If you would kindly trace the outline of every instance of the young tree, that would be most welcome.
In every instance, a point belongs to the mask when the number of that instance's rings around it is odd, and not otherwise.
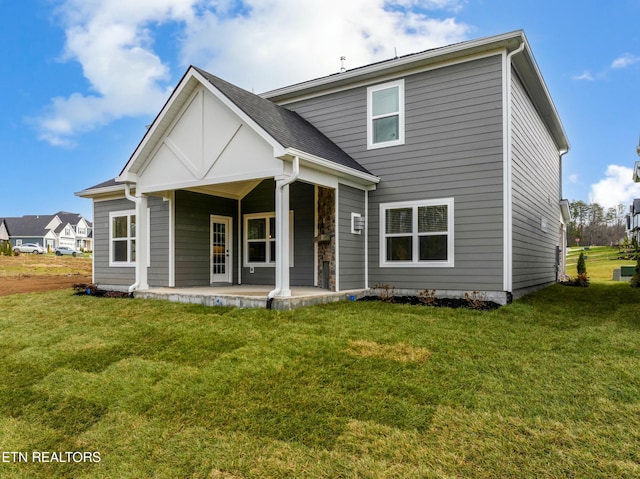
[[[575,284],[581,286],[588,286],[589,284],[587,273],[586,262],[584,256],[584,252],[581,252],[577,263],[577,269],[578,275],[576,279]]]

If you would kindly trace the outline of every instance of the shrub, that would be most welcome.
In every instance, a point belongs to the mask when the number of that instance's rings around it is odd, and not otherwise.
[[[578,275],[574,282],[575,285],[585,287],[589,286],[589,277],[588,279],[586,264],[583,251],[581,252],[577,264],[577,271]]]
[[[581,275],[586,274],[586,265],[583,252],[581,252],[578,259],[577,266],[577,271],[578,275]]]

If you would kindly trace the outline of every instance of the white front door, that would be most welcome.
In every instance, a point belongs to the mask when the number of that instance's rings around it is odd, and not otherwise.
[[[231,252],[232,236],[232,218],[211,215],[211,237],[210,241],[211,247],[211,283],[232,282],[232,264],[231,260],[232,256]]]

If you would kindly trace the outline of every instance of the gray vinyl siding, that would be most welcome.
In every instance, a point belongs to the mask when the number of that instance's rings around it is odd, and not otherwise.
[[[294,212],[294,266],[290,272],[290,282],[292,286],[314,286],[314,264],[315,260],[313,239],[315,230],[314,223],[315,215],[314,190],[314,186],[310,184],[300,182],[296,182],[290,185],[290,207]]]
[[[121,199],[95,202],[94,211],[94,260],[95,280],[98,285],[107,286],[130,286],[135,280],[135,266],[119,267],[109,267],[109,250],[110,246],[109,231],[109,216],[110,212],[135,210],[135,204],[123,198]],[[148,282],[150,286],[167,286],[169,282],[168,262],[169,254],[168,228],[169,224],[169,203],[157,197],[148,197],[148,207],[150,214],[150,256],[151,262],[148,271]]]
[[[295,286],[314,286],[314,250],[313,246],[314,220],[314,186],[306,183],[296,182],[289,186],[290,202],[290,209],[294,211],[294,267],[290,269],[290,285]],[[264,180],[242,200],[242,214],[265,213],[271,213],[275,211],[275,180]],[[275,266],[255,267],[252,274],[249,267],[242,267],[242,282],[246,284],[265,285],[275,285]],[[244,218],[241,225],[244,229]]]
[[[237,282],[237,257],[238,253],[235,240],[238,229],[237,210],[239,203],[235,200],[185,191],[175,191],[175,287],[202,286],[209,286],[211,280],[210,263],[211,215],[231,217],[233,226],[233,256],[232,260],[233,274],[233,283]]]
[[[372,287],[377,283],[393,285],[398,288],[465,290],[503,290],[503,134],[502,55],[495,55],[416,74],[405,76],[405,145],[371,150],[366,150],[367,92],[365,86],[287,105],[312,123],[381,180],[369,197],[369,282]],[[380,268],[379,263],[379,207],[380,203],[454,197],[455,268]]]
[[[513,150],[512,159],[513,197],[513,288],[514,292],[548,284],[556,280],[555,251],[560,239],[560,161],[557,147],[518,78],[514,73],[512,83],[512,138]],[[543,217],[547,224],[547,233],[542,230],[541,225]]]
[[[94,206],[94,248],[93,255],[94,281],[99,286],[127,287],[134,283],[135,279],[135,266],[119,267],[109,267],[109,255],[110,241],[109,234],[110,230],[109,225],[109,216],[110,212],[135,210],[134,203],[126,199],[120,199],[105,201],[95,201]]]
[[[148,270],[148,282],[151,287],[165,287],[169,285],[169,248],[170,222],[169,218],[170,214],[170,202],[157,197],[150,197],[148,200],[148,207],[150,211],[150,262]]]
[[[365,218],[365,192],[345,185],[340,184],[338,191],[339,215],[338,214],[339,248],[339,284],[340,290],[361,289],[365,287],[365,231],[358,235],[351,232],[351,213],[358,213]]]
[[[242,215],[257,213],[269,213],[275,211],[275,180],[264,180],[246,196],[242,199]],[[249,267],[244,267],[244,257],[242,261],[243,266],[242,271],[242,281],[244,284],[259,285],[275,285],[275,266],[254,267],[252,274]],[[243,230],[241,232],[243,238],[242,243],[244,248],[244,216],[241,221]]]

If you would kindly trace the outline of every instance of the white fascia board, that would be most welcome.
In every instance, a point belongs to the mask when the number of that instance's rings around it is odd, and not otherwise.
[[[75,192],[74,195],[83,198],[95,198],[103,196],[112,196],[118,194],[124,193],[124,184],[119,185],[115,185],[107,187],[101,188],[87,189],[79,192]]]
[[[166,191],[204,187],[209,186],[222,185],[228,183],[241,182],[266,178],[277,178],[283,174],[282,169],[268,169],[270,170],[253,171],[231,176],[222,177],[218,177],[214,180],[210,179],[194,180],[157,185],[147,186],[140,184],[140,192],[144,194],[153,193],[161,191]]]
[[[374,186],[380,182],[380,178],[372,174],[359,171],[336,163],[314,155],[292,148],[286,148],[286,155],[290,157],[298,156],[302,164],[306,164],[307,166],[321,170],[330,172],[337,176],[351,179],[364,186]],[[281,159],[286,159],[281,157]]]
[[[561,199],[559,203],[561,211],[561,215],[564,222],[567,223],[571,220],[571,214],[569,206],[569,201],[566,199]]]

